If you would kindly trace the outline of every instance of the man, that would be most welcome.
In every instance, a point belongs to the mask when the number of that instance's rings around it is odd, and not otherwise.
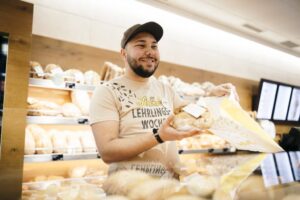
[[[141,170],[155,176],[161,176],[170,177],[174,175],[175,167],[178,161],[178,155],[175,141],[201,133],[201,131],[196,129],[187,131],[178,131],[170,126],[173,116],[173,110],[183,105],[183,101],[178,96],[170,87],[161,83],[152,76],[159,65],[160,57],[158,47],[158,43],[163,34],[163,30],[161,26],[154,22],[150,22],[143,24],[138,24],[133,26],[126,31],[121,42],[121,54],[124,61],[126,70],[125,75],[113,80],[100,86],[95,90],[90,107],[90,111],[91,125],[100,155],[104,162],[110,163],[109,173],[123,169],[130,169]],[[231,87],[227,85],[211,92],[215,95],[226,95]]]

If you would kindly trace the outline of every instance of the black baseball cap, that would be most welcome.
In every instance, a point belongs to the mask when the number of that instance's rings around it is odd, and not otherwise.
[[[150,33],[155,38],[157,42],[162,38],[163,34],[163,29],[158,23],[154,22],[149,22],[142,24],[138,24],[134,25],[125,31],[121,42],[121,47],[124,48],[125,48],[126,44],[135,36],[139,33],[144,32]]]

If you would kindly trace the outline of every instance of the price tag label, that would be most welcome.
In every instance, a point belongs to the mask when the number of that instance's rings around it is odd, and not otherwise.
[[[58,154],[60,155],[52,155],[52,160],[55,161],[63,160],[63,154]]]

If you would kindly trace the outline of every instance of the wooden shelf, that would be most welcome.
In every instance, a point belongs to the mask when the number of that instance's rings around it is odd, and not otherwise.
[[[38,87],[50,89],[63,90],[78,90],[93,91],[95,88],[95,86],[91,85],[84,85],[75,83],[63,82],[65,83],[56,84],[51,80],[43,79],[29,78],[29,87]]]
[[[45,124],[49,125],[53,124],[64,125],[89,125],[89,120],[87,117],[73,118],[60,117],[50,116],[27,116],[27,124]]]
[[[228,147],[230,148],[216,149],[212,148],[208,149],[201,149],[185,150],[182,149],[178,150],[179,155],[180,154],[194,154],[205,153],[216,154],[220,154],[235,153],[237,151],[235,147]]]
[[[25,155],[24,158],[24,162],[27,163],[46,162],[53,161],[57,161],[76,160],[80,160],[95,159],[99,159],[100,157],[97,152],[93,153],[87,153],[69,154],[43,154]]]

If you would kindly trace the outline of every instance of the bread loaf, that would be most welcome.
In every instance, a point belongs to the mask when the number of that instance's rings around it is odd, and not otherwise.
[[[87,91],[81,90],[75,90],[71,92],[71,95],[72,103],[76,105],[80,110],[81,111],[82,115],[87,116],[89,115],[89,113],[90,97]]]
[[[35,143],[34,138],[31,132],[27,129],[25,131],[25,155],[30,155],[35,153]]]
[[[75,132],[73,132],[65,131],[67,136],[67,152],[70,153],[82,153],[83,150],[82,147],[78,134]]]
[[[94,137],[93,136],[92,132],[88,131],[83,132],[80,136],[80,139],[83,150],[83,152],[96,152],[97,150],[97,149]]]
[[[63,103],[62,110],[63,116],[68,117],[79,117],[81,116],[81,112],[80,110],[75,104],[71,103],[65,103],[64,105]]]
[[[64,132],[56,130],[57,129],[51,129],[49,132],[51,139],[53,147],[53,152],[56,153],[66,153],[67,151],[67,144],[66,137],[64,133]]]

